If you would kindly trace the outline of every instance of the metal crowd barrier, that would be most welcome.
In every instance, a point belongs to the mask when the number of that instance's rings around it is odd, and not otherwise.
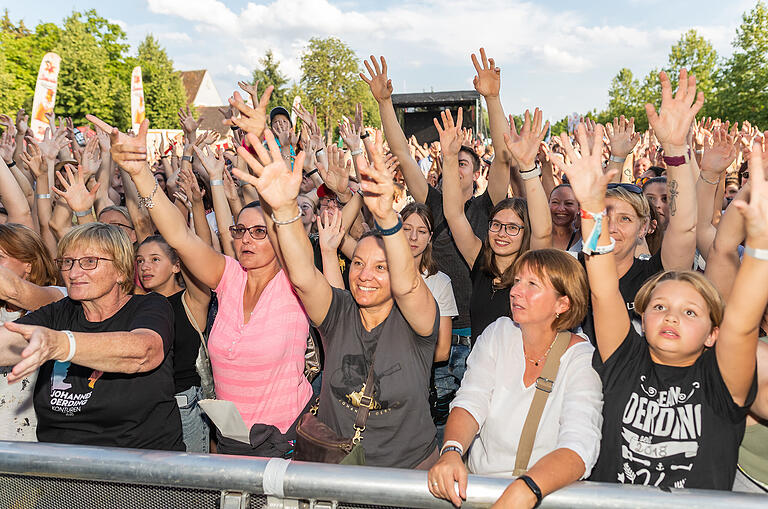
[[[286,508],[329,509],[396,507],[448,509],[452,504],[434,498],[427,489],[426,472],[397,469],[331,465],[218,455],[209,455],[51,444],[0,441],[0,508],[27,509],[124,509],[162,508],[175,509],[272,509]],[[579,482],[544,498],[542,508],[636,508],[681,509],[698,508],[747,509],[768,508],[768,496],[701,490],[675,490],[671,493],[648,487]],[[507,479],[470,476],[464,508],[489,508],[511,481]]]

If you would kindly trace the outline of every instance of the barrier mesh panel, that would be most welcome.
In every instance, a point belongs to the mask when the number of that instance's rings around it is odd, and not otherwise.
[[[0,508],[27,509],[178,509],[211,509],[219,507],[220,491],[152,486],[107,482],[2,474],[0,474]],[[257,508],[261,506],[251,506]]]

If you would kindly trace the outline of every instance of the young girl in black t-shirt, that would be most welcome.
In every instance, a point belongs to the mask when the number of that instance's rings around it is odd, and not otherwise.
[[[638,293],[634,307],[642,317],[642,334],[631,325],[619,288],[609,222],[605,212],[605,187],[616,172],[603,173],[601,166],[602,125],[597,130],[594,143],[589,143],[584,127],[580,125],[576,135],[582,150],[579,158],[568,138],[561,136],[572,163],[562,165],[581,204],[586,262],[594,314],[597,348],[594,363],[604,385],[604,422],[600,456],[591,476],[593,480],[676,488],[730,489],[735,473],[738,447],[743,435],[747,407],[753,398],[758,327],[768,296],[766,284],[754,284],[768,277],[768,236],[768,184],[764,181],[759,148],[752,153],[756,176],[749,206],[743,202],[734,203],[746,217],[748,251],[737,277],[726,312],[718,292],[704,276],[690,271],[665,272],[648,281]],[[664,148],[667,164],[691,169],[686,133],[703,101],[702,95],[695,103],[695,79],[681,70],[679,91],[673,99],[668,78],[661,74],[663,98],[661,115],[649,106],[649,120]],[[670,183],[670,213],[674,215],[677,192],[692,192],[691,181]]]

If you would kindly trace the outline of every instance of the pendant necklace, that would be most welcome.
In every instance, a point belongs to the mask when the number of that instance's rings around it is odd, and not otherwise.
[[[537,366],[547,357],[553,346],[556,339],[557,339],[557,335],[555,335],[555,338],[549,346],[545,353],[537,360],[529,359],[527,355],[525,353],[525,348],[524,351],[524,356],[526,360],[527,361]]]

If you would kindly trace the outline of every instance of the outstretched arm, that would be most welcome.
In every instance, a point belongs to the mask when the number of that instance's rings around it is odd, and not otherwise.
[[[740,262],[738,247],[744,241],[746,233],[743,215],[734,207],[728,207],[720,222],[706,259],[706,267],[705,274],[717,289],[723,299],[728,300],[739,268]],[[736,195],[735,199],[746,200],[749,195],[751,186],[749,182]]]
[[[659,73],[662,90],[662,101],[660,113],[657,113],[653,105],[646,103],[646,111],[650,125],[663,146],[665,157],[684,156],[685,162],[678,165],[667,164],[667,189],[670,217],[662,245],[662,260],[665,270],[687,270],[692,267],[696,245],[696,211],[695,180],[694,169],[689,159],[690,149],[686,141],[689,130],[695,116],[702,107],[704,101],[703,92],[696,93],[696,80],[694,76],[689,77],[685,69],[680,70],[678,89],[673,98],[670,80],[664,72]]]
[[[383,128],[391,152],[397,156],[409,191],[417,202],[423,203],[427,200],[428,184],[418,165],[411,155],[408,147],[408,143],[397,119],[391,97],[393,89],[391,81],[387,75],[387,64],[385,58],[380,56],[381,64],[371,55],[370,62],[365,60],[364,64],[370,75],[370,79],[361,73],[361,77],[369,86],[374,97],[378,104]]]

